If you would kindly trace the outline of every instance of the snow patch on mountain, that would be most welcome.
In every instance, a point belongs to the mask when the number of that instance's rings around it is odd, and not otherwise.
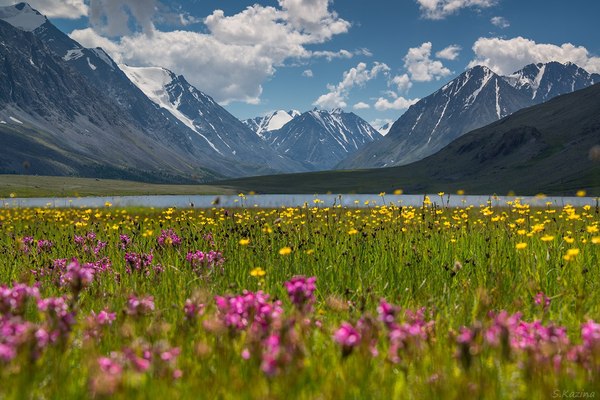
[[[33,9],[27,3],[20,3],[12,6],[0,7],[0,19],[23,31],[33,31],[42,25],[47,21],[46,17],[42,15],[37,11]]]
[[[76,49],[72,49],[67,51],[67,52],[63,58],[64,61],[71,61],[76,60],[84,56],[82,49],[78,48]]]
[[[103,49],[98,47],[99,48],[94,48],[88,49],[91,51],[95,53],[98,57],[100,59],[106,63],[110,68],[114,70],[114,64],[110,57],[108,55]]]
[[[158,67],[133,67],[123,64],[118,66],[136,86],[154,103],[170,112],[176,118],[199,135],[203,137],[212,148],[219,153],[222,154],[220,150],[204,135],[198,131],[192,120],[184,114],[178,109],[179,101],[171,102],[169,94],[166,88],[176,77],[172,72],[164,68]]]
[[[280,129],[289,122],[302,113],[296,110],[284,111],[286,110],[276,110],[278,111],[271,112],[264,116],[246,120],[242,122],[257,134],[259,137],[264,138],[266,133]]]

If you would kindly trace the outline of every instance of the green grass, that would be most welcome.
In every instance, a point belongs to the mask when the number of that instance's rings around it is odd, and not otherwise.
[[[17,197],[68,197],[101,196],[148,195],[193,195],[216,194],[234,194],[233,190],[217,186],[205,185],[155,184],[118,180],[68,177],[15,175],[0,175],[0,198],[8,198],[12,193]]]
[[[600,379],[600,358],[592,359],[591,366],[565,361],[558,371],[549,362],[535,361],[533,353],[513,351],[508,357],[478,336],[470,349],[470,366],[461,361],[455,336],[461,327],[488,328],[490,311],[523,312],[523,321],[539,320],[564,326],[573,343],[580,343],[580,324],[590,319],[600,320],[600,244],[598,209],[534,209],[518,206],[506,208],[437,209],[433,208],[309,209],[304,208],[269,210],[250,209],[174,210],[129,209],[67,210],[38,209],[0,210],[0,284],[39,283],[42,297],[66,295],[77,320],[69,334],[35,356],[35,340],[27,334],[15,360],[0,363],[0,398],[82,398],[105,393],[117,398],[326,398],[402,399],[407,398],[548,398],[557,390],[598,392]],[[285,328],[276,324],[268,329],[289,339],[290,352],[282,353],[277,374],[268,377],[261,369],[260,353],[266,346],[249,331],[234,333],[220,324],[213,296],[243,292],[261,290],[282,301],[285,319],[295,335],[284,336]],[[388,356],[389,342],[385,329],[377,319],[377,306],[381,297],[409,311],[424,307],[434,324],[427,340],[407,343],[394,363]],[[129,363],[116,380],[101,372],[96,360],[127,348],[141,356],[144,346],[164,350],[177,346],[182,352],[174,363],[154,361],[148,372],[137,372]],[[98,274],[76,297],[70,285],[59,285],[59,272],[51,267],[54,259],[74,257],[85,263],[108,257],[112,265],[109,271]],[[354,324],[361,318],[373,321],[378,355],[370,355],[367,342],[346,356],[331,337],[344,320]],[[289,302],[283,283],[296,275],[317,276],[314,311],[303,314]],[[187,251],[219,249],[226,259],[222,266],[196,274],[186,260]],[[153,252],[153,266],[161,265],[164,272],[127,273],[124,257],[126,252],[146,253]],[[156,310],[137,318],[125,312],[128,295],[154,295]],[[105,308],[116,313],[116,320],[91,337],[88,316]],[[204,302],[207,312],[196,321],[185,320],[183,310],[186,298]],[[99,240],[108,244],[96,254],[75,243],[74,236],[94,232],[98,237],[89,243],[93,248]],[[22,317],[39,326],[47,326],[52,321],[31,302]],[[181,238],[180,246],[158,246],[157,237],[169,227]],[[47,251],[39,252],[22,241],[26,237],[51,240],[54,245]],[[540,291],[552,299],[547,311],[533,302]],[[121,250],[119,234],[127,234],[133,239],[127,250]],[[565,261],[568,249],[579,249],[579,254]],[[253,351],[249,361],[241,357],[244,347]],[[176,368],[184,373],[178,381],[170,378]],[[292,249],[289,255],[279,254],[284,247]],[[517,250],[516,243],[526,243],[526,249]],[[259,267],[266,275],[255,276]],[[402,311],[397,322],[406,320]]]

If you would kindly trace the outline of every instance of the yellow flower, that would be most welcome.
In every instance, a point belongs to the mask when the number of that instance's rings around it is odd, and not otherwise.
[[[250,239],[246,238],[242,238],[244,239],[240,239],[239,242],[240,245],[245,246],[249,244],[250,243]]]
[[[439,196],[441,197],[445,195],[445,192],[441,191],[443,192],[439,192],[438,195]]]
[[[516,249],[518,250],[522,250],[526,248],[527,247],[527,243],[521,242],[516,244]]]
[[[250,275],[254,277],[263,277],[266,273],[262,268],[258,267],[257,267],[252,270],[251,269]]]
[[[577,256],[580,252],[581,251],[577,248],[567,249],[567,255],[572,257]]]
[[[349,230],[348,233],[350,235],[354,235],[358,233],[358,230],[354,228],[353,228]]]
[[[596,236],[591,239],[591,242],[594,244],[600,244],[600,236]]]
[[[398,189],[394,190],[393,194],[396,195],[401,195],[403,194],[403,190],[401,189]]]
[[[153,230],[147,230],[141,235],[144,237],[149,237],[153,235]]]
[[[594,225],[591,225],[586,227],[586,231],[589,233],[597,233],[599,230],[598,226]]]
[[[279,254],[285,256],[291,254],[292,250],[291,248],[286,246],[287,247],[284,247],[279,250]]]
[[[380,192],[379,195],[380,197],[384,197],[386,193],[384,192]]]
[[[544,242],[549,242],[553,240],[554,240],[554,236],[549,235],[545,235],[541,237],[541,240]]]
[[[518,231],[517,229],[517,234],[520,235],[524,235],[526,232],[526,230],[524,229],[519,229]]]
[[[570,244],[574,243],[575,240],[572,237],[566,236],[562,239],[564,239],[566,243]]]
[[[587,193],[585,190],[580,190],[576,192],[576,196],[579,197],[585,197]]]
[[[458,189],[460,190],[457,190],[456,194],[460,196],[464,195],[465,193],[466,192],[462,189]]]
[[[575,248],[567,250],[567,252],[563,257],[564,260],[566,261],[570,261],[576,257],[579,253],[580,252],[579,249]]]
[[[15,198],[16,196],[17,195],[13,192],[12,191],[9,195],[10,198]]]
[[[105,207],[111,207],[112,205],[113,204],[108,201],[107,200],[104,204]]]

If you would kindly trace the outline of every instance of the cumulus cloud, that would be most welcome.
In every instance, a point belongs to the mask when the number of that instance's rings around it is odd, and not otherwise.
[[[443,65],[440,61],[431,59],[432,42],[425,42],[419,47],[409,49],[404,59],[404,66],[408,71],[412,80],[422,82],[437,80],[443,77],[450,75],[451,71]]]
[[[412,99],[408,99],[401,96],[399,96],[391,101],[388,99],[381,97],[377,100],[374,106],[376,110],[380,111],[395,110],[403,110],[408,108],[412,105],[419,101],[419,98]]]
[[[154,30],[153,18],[158,4],[157,0],[90,0],[89,15],[90,23],[94,29],[105,35],[114,36],[120,36],[132,33],[128,25],[131,23],[137,24],[141,30],[147,34],[151,34]]]
[[[510,25],[509,21],[503,17],[499,16],[494,16],[496,17],[492,17],[490,21],[493,25],[498,27],[502,29],[508,28]]]
[[[407,74],[404,74],[400,75],[394,76],[390,82],[390,85],[394,85],[396,86],[398,91],[401,92],[406,92],[412,87],[412,83],[408,75]]]
[[[449,60],[455,60],[458,56],[461,50],[462,50],[461,46],[457,45],[451,45],[437,52],[436,53],[436,57],[439,58]]]
[[[422,17],[433,20],[440,20],[457,13],[464,8],[482,9],[491,7],[497,4],[499,0],[416,0],[420,8]]]
[[[370,107],[370,105],[364,102],[359,102],[353,105],[353,109],[358,110],[369,109]]]
[[[518,70],[528,64],[534,63],[556,61],[563,63],[572,62],[592,73],[600,73],[600,57],[592,56],[584,46],[576,46],[570,43],[565,43],[561,45],[537,43],[532,40],[520,37],[510,39],[492,38],[479,38],[472,47],[476,57],[469,63],[469,67],[477,65],[485,65],[499,74],[506,75]]]
[[[329,0],[279,0],[278,7],[253,5],[236,14],[226,16],[223,10],[216,10],[204,19],[205,32],[194,32],[182,30],[161,31],[156,28],[154,22],[161,14],[164,4],[156,0],[92,0],[90,7],[94,14],[90,17],[94,22],[90,28],[72,31],[71,37],[88,47],[102,46],[117,62],[138,66],[163,66],[183,75],[195,86],[211,95],[223,105],[235,101],[242,101],[255,104],[259,102],[263,83],[274,75],[277,68],[289,60],[304,60],[316,57],[323,57],[327,59],[352,57],[354,53],[345,50],[335,51],[310,51],[308,45],[325,43],[335,35],[346,32],[351,25],[329,9]],[[128,32],[132,26],[138,28],[133,32]],[[141,10],[142,3],[146,7]]]
[[[327,109],[340,108],[345,108],[347,105],[346,101],[352,88],[358,86],[363,86],[367,82],[375,78],[380,74],[389,74],[390,68],[384,63],[375,62],[370,70],[365,63],[360,62],[358,65],[343,73],[343,79],[336,85],[327,85],[329,92],[320,96],[312,105]]]
[[[31,7],[37,10],[41,13],[49,18],[55,18],[78,19],[88,15],[88,7],[83,0],[27,0]],[[16,0],[0,0],[0,6],[7,6],[16,4]]]
[[[312,78],[314,75],[313,71],[311,69],[307,69],[303,71],[302,74],[303,77]]]

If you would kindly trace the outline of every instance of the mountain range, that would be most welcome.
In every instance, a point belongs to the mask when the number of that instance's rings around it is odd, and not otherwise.
[[[6,144],[0,154],[0,173],[24,172],[23,163],[28,166],[27,173],[42,174],[112,177],[142,180],[171,181],[201,181],[220,177],[253,175],[278,172],[303,170],[299,164],[274,151],[243,124],[210,98],[187,83],[184,78],[161,69],[125,69],[131,76],[141,78],[132,80],[102,49],[86,49],[60,31],[46,18],[24,3],[0,8],[0,50],[2,86],[0,90],[0,117],[5,123],[0,125],[0,131]],[[148,75],[159,78],[150,88],[141,84]],[[160,93],[150,93],[154,89],[160,89]]]
[[[336,108],[330,111],[314,109],[297,116],[278,129],[263,132],[264,140],[274,149],[301,163],[308,170],[313,171],[331,169],[342,160],[367,144],[381,139],[381,135],[364,120],[353,113],[348,113]]]
[[[408,109],[393,125],[384,139],[365,147],[342,161],[336,168],[343,169],[372,168],[405,165],[433,154],[462,135],[474,129],[487,125],[519,110],[548,100],[556,96],[584,88],[600,81],[600,74],[591,74],[572,63],[562,64],[555,61],[545,64],[532,64],[506,77],[498,75],[485,66],[476,66],[466,71],[434,93],[422,99]]]
[[[13,6],[0,7],[0,135],[3,145],[0,151],[0,173],[18,173],[83,176],[163,182],[203,182],[226,178],[297,172],[399,166],[419,161],[451,146],[468,132],[487,126],[529,107],[542,104],[562,94],[576,92],[600,81],[600,74],[591,74],[574,64],[553,62],[528,65],[512,74],[502,77],[483,65],[470,68],[432,94],[415,103],[395,122],[375,129],[357,115],[339,110],[313,110],[305,112],[277,110],[261,117],[240,121],[204,93],[190,84],[184,77],[164,68],[119,65],[101,48],[85,48],[55,27],[49,20],[24,2]],[[540,135],[525,124],[518,136],[529,142]],[[469,152],[453,163],[459,166]]]
[[[600,196],[600,83],[589,87],[551,99],[547,102],[520,110],[496,122],[463,135],[437,153],[417,162],[396,167],[350,171],[331,171],[284,175],[278,175],[223,181],[217,184],[238,191],[255,191],[259,193],[367,193],[392,192],[400,187],[407,193],[435,193],[442,191],[451,194],[463,189],[466,193],[505,194],[513,190],[521,195],[535,195],[539,193],[573,196],[580,188],[588,188],[588,195]]]

